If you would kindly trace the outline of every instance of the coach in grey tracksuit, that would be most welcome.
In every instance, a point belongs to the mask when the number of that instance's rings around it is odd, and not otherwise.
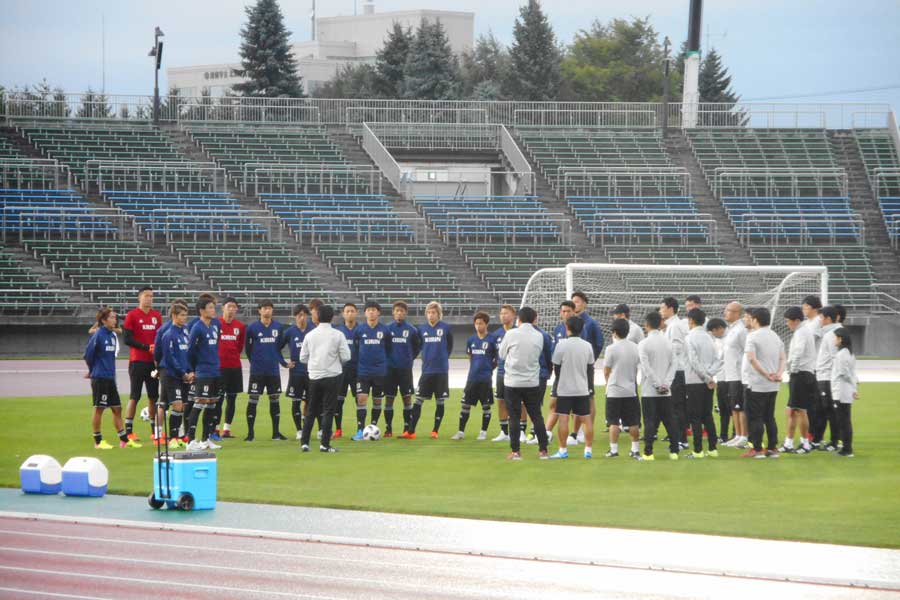
[[[690,331],[685,340],[687,363],[685,374],[688,419],[692,427],[694,457],[702,453],[703,429],[707,430],[708,450],[715,456],[717,441],[717,435],[715,421],[712,415],[713,409],[713,392],[716,386],[715,375],[722,367],[722,360],[712,338],[705,328],[706,317],[705,312],[698,308],[693,308],[687,315]]]
[[[662,320],[658,312],[647,314],[645,321],[647,335],[638,345],[638,349],[642,374],[641,391],[645,438],[644,457],[653,455],[653,444],[660,421],[664,424],[669,438],[670,455],[677,459],[679,448],[676,432],[677,424],[674,418],[671,395],[671,383],[675,376],[676,365],[671,343],[660,330]]]

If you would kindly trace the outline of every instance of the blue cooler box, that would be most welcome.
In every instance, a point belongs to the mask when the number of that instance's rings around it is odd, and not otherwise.
[[[58,494],[62,488],[62,469],[59,463],[52,457],[45,455],[32,455],[20,466],[20,476],[21,488],[25,493],[40,494]]]
[[[154,458],[153,476],[154,480],[154,497],[159,501],[165,502],[169,508],[184,507],[178,501],[185,495],[189,495],[193,500],[191,509],[195,510],[214,509],[216,504],[217,488],[217,462],[214,454],[207,452],[174,452],[167,457]],[[162,473],[159,467],[160,459],[163,464]],[[168,469],[168,483],[166,479],[166,469]],[[169,494],[166,488],[167,482],[169,486]]]

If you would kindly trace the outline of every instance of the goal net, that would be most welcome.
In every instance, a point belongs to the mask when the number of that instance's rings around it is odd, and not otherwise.
[[[788,333],[782,314],[788,306],[799,306],[806,295],[820,295],[823,303],[827,303],[827,269],[823,267],[795,266],[687,266],[665,265],[571,263],[563,267],[542,269],[534,273],[526,284],[521,305],[535,308],[543,328],[551,328],[559,322],[559,305],[575,291],[583,291],[589,299],[589,312],[602,326],[604,335],[608,340],[612,319],[611,310],[622,302],[630,307],[632,320],[641,325],[647,313],[658,309],[663,297],[672,296],[679,301],[679,316],[684,317],[683,301],[687,295],[699,295],[708,318],[722,316],[725,305],[733,301],[740,302],[745,308],[766,307],[772,312],[772,328],[784,338]]]

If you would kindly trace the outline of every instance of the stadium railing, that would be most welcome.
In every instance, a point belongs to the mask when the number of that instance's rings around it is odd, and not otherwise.
[[[224,192],[227,188],[227,179],[226,172],[213,162],[173,161],[130,161],[93,159],[86,161],[83,170],[83,181],[88,191],[95,189],[101,193],[110,190],[145,190],[207,192]]]
[[[363,123],[361,131],[362,133],[361,144],[363,149],[369,156],[384,176],[401,195],[405,194],[403,175],[400,167],[394,158],[368,124]]]
[[[694,246],[698,245],[717,246],[717,223],[711,214],[697,213],[688,215],[659,212],[647,213],[623,213],[596,214],[580,217],[588,236],[593,243],[603,246],[609,244],[662,245]],[[647,218],[651,213],[653,218]]]
[[[558,189],[559,196],[685,196],[691,196],[692,192],[691,175],[687,170],[681,167],[658,168],[624,167],[608,168],[563,166],[558,168],[557,180],[561,182]]]
[[[583,110],[519,109],[513,110],[513,126],[568,127],[642,128],[654,128],[658,127],[657,117],[659,112],[654,108],[636,108],[626,104],[597,110]]]
[[[848,176],[844,168],[744,168],[718,167],[713,170],[710,185],[715,196],[720,198],[725,195],[742,196],[849,196]]]
[[[739,239],[743,245],[758,244],[771,244],[806,245],[820,243],[831,245],[837,245],[851,241],[863,245],[865,237],[865,228],[863,219],[859,216],[846,214],[825,214],[819,215],[771,213],[748,213],[735,220],[735,228]]]
[[[22,189],[26,188],[37,189],[71,189],[73,185],[73,178],[68,166],[61,163],[55,159],[39,159],[15,157],[0,159],[0,187]]]
[[[338,166],[329,164],[307,165],[248,163],[243,168],[242,186],[244,191],[258,197],[265,193],[340,194],[383,194],[382,173],[375,167],[354,165]]]

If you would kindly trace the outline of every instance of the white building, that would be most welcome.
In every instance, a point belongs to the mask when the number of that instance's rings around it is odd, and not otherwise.
[[[474,46],[474,13],[437,10],[415,10],[375,13],[372,4],[367,4],[363,15],[319,18],[315,20],[316,39],[292,45],[292,52],[298,65],[298,70],[303,79],[304,91],[310,93],[332,78],[344,64],[363,62],[374,63],[376,53],[383,45],[389,31],[395,22],[414,30],[423,19],[432,22],[439,20],[445,28],[451,48],[458,55]],[[240,67],[239,63],[166,68],[169,87],[177,88],[181,96],[198,97],[207,88],[213,97],[222,96],[228,88],[244,80],[236,74]]]

